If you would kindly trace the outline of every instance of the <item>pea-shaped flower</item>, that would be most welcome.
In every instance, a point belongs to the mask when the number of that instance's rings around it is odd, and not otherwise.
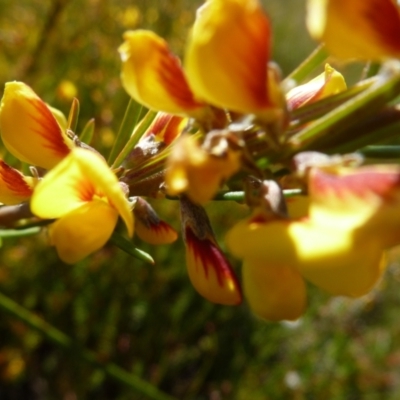
[[[80,148],[76,148],[54,168],[50,171],[36,187],[31,200],[31,209],[34,214],[45,219],[57,219],[49,228],[50,241],[55,246],[60,257],[65,263],[75,263],[103,246],[109,239],[116,225],[119,215],[125,223],[129,235],[133,236],[133,214],[129,203],[117,178],[102,158],[94,152]]]

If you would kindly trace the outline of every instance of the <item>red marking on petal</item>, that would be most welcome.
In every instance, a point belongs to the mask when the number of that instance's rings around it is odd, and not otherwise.
[[[372,27],[384,45],[389,47],[396,53],[400,52],[400,16],[398,6],[391,0],[370,0],[364,1],[363,5],[364,9],[361,11],[370,22]]]
[[[167,145],[169,145],[181,132],[180,125],[184,118],[182,117],[162,112],[159,112],[153,122],[147,130],[146,134],[142,138],[148,137],[152,134],[156,135],[157,140],[161,141]]]
[[[270,99],[267,98],[267,94],[266,87],[261,83],[266,81],[267,77],[267,64],[269,60],[271,33],[268,19],[262,12],[256,16],[258,17],[255,24],[251,26],[252,30],[248,28],[246,33],[249,37],[249,43],[253,44],[253,48],[249,51],[249,49],[244,49],[242,61],[246,64],[243,68],[243,73],[247,76],[243,76],[253,94],[261,107],[270,104]]]
[[[167,91],[182,108],[187,109],[192,109],[204,105],[196,101],[184,75],[180,62],[178,58],[169,52],[167,48],[163,48],[162,50],[164,54],[161,58],[161,62],[159,66],[159,75],[163,84]]]
[[[83,201],[92,201],[94,196],[96,193],[94,185],[88,180],[83,178],[84,179],[81,178],[74,183],[74,187],[77,194],[78,192],[78,198]],[[102,196],[101,195],[97,193],[100,197]]]
[[[28,197],[32,195],[33,190],[32,189],[23,178],[22,174],[17,171],[1,160],[0,161],[0,175],[1,179],[11,191],[20,196]]]
[[[238,289],[239,284],[230,264],[216,244],[208,238],[202,239],[198,238],[193,232],[190,227],[186,227],[186,238],[187,246],[190,248],[199,264],[203,267],[205,276],[209,277],[209,268],[212,268],[216,274],[219,286],[224,288],[226,281],[233,281],[234,286]]]
[[[180,126],[183,120],[183,118],[179,116],[173,116],[168,125],[165,131],[164,136],[164,140],[163,140],[166,145],[168,145],[173,141],[182,133],[182,129],[180,129]]]
[[[161,220],[157,223],[159,224],[151,224],[150,229],[154,232],[159,235],[163,235],[172,231],[176,233],[176,232],[169,224],[164,221]]]
[[[41,129],[34,131],[39,135],[44,138],[45,142],[44,146],[49,149],[53,151],[61,157],[66,156],[70,151],[63,138],[61,129],[54,117],[46,105],[42,100],[38,99],[30,99],[31,105],[36,109],[37,113],[29,116],[34,120],[40,125]]]
[[[157,136],[162,133],[165,128],[169,123],[171,121],[172,115],[167,113],[161,112],[159,112],[148,129],[147,130],[145,135],[143,135],[143,138],[153,134]]]
[[[146,220],[145,222],[142,218],[138,217],[136,220],[136,233],[139,238],[148,243],[155,245],[169,244],[173,242],[177,239],[178,235],[176,231],[168,224],[161,220],[157,222]],[[134,215],[137,217],[137,214]]]
[[[388,200],[393,199],[393,190],[400,188],[400,170],[379,170],[375,167],[362,167],[346,175],[340,175],[328,172],[318,169],[313,169],[310,176],[310,193],[317,195],[334,194],[341,198],[345,198],[346,194],[350,193],[359,197],[362,197],[371,192]]]

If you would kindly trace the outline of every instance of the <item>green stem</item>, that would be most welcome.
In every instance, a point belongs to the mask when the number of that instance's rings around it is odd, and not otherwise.
[[[36,227],[32,227],[25,229],[0,229],[0,237],[3,238],[19,237],[24,236],[33,235],[39,233],[41,229],[41,227],[35,226]]]
[[[341,131],[348,128],[353,125],[362,117],[381,108],[387,103],[398,95],[400,91],[400,72],[397,65],[390,67],[382,73],[374,84],[358,95],[339,106],[335,109],[309,125],[291,138],[288,143],[291,148],[288,155],[311,148],[313,143],[318,139],[322,138],[327,135],[336,135]]]
[[[217,194],[213,199],[213,201],[244,201],[245,197],[245,192],[243,191],[222,191]],[[286,189],[288,190],[283,190],[283,194],[285,198],[288,198],[298,196],[303,194],[303,191],[300,189]],[[172,200],[179,200],[180,198],[176,196],[166,196],[167,199]]]
[[[112,363],[103,363],[99,360],[94,352],[82,347],[63,332],[54,327],[25,308],[19,305],[0,291],[0,309],[15,318],[22,321],[30,327],[42,333],[47,339],[64,349],[79,356],[84,360],[97,368],[101,369],[111,378],[130,387],[138,393],[152,400],[174,400],[174,398],[160,391],[153,385],[129,373]]]
[[[130,255],[147,263],[154,265],[155,263],[153,259],[150,255],[143,251],[134,247],[132,242],[117,232],[115,231],[110,238],[110,242],[118,247]]]
[[[399,159],[400,159],[400,146],[398,145],[376,145],[374,146],[368,146],[359,150],[359,153],[363,154],[366,157],[371,158],[394,159],[394,158]]]
[[[293,72],[286,77],[282,83],[284,87],[290,81],[294,81],[297,83],[299,83],[306,79],[309,74],[316,68],[322,64],[328,57],[328,54],[326,50],[324,45],[320,45],[310,54],[308,58],[301,63]]]

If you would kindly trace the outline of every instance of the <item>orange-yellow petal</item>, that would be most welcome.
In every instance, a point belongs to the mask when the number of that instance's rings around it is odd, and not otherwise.
[[[124,43],[120,46],[119,51],[122,61],[122,83],[125,89],[132,98],[151,109],[168,112],[174,114],[195,114],[203,109],[203,105],[195,99],[187,83],[178,58],[171,53],[166,42],[151,31],[137,30],[124,33]]]
[[[245,113],[255,113],[269,107],[270,103],[267,93],[267,64],[269,59],[270,37],[271,36],[269,22],[258,0],[208,0],[198,11],[192,33],[189,38],[185,56],[185,69],[190,86],[196,95],[215,106]]]
[[[155,245],[172,243],[177,239],[178,235],[176,231],[168,224],[160,219],[151,206],[143,199],[138,197],[134,207],[135,221],[135,232],[138,237],[148,243]]]
[[[400,18],[398,6],[394,0],[308,0],[307,26],[312,36],[316,39],[324,42],[332,55],[342,59],[380,60],[392,57],[398,58],[400,54]]]
[[[50,226],[49,231],[51,243],[55,246],[60,259],[67,263],[72,264],[77,262],[103,247],[110,237],[115,227],[118,217],[118,212],[107,203],[101,200],[95,200],[83,204],[79,207],[69,212]]]
[[[8,165],[4,161],[0,160],[0,203],[8,205],[18,204],[24,201],[26,201],[31,197],[35,183],[34,178],[25,176],[21,173]]]
[[[5,88],[4,95],[1,102],[0,109],[0,130],[3,142],[5,146],[10,152],[21,160],[30,164],[48,169],[52,168],[69,153],[74,144],[66,135],[61,128],[49,108],[34,92],[31,88],[21,82],[7,82]]]
[[[310,218],[320,225],[328,225],[340,229],[357,229],[357,234],[374,238],[381,243],[383,249],[399,244],[400,230],[400,168],[396,165],[376,165],[372,166],[364,166],[357,168],[334,167],[330,168],[312,168],[309,175],[309,191],[311,199]]]
[[[252,217],[237,224],[228,232],[227,239],[228,248],[236,256],[243,259],[256,260],[271,266],[286,265],[297,269],[305,277],[318,286],[332,294],[356,297],[366,294],[378,280],[382,272],[382,264],[383,246],[378,237],[366,235],[356,229],[354,225],[342,226],[331,224],[329,219],[322,222],[311,220],[272,220],[255,213]],[[340,214],[335,217],[340,220]]]
[[[347,87],[344,79],[342,75],[328,64],[325,64],[325,71],[321,74],[307,83],[294,88],[286,94],[286,98],[289,108],[292,110],[313,102],[320,100],[324,98],[344,91]]]
[[[281,265],[269,265],[257,260],[250,260],[246,259],[243,264],[242,271],[244,292],[247,300],[253,312],[260,317],[270,321],[289,320],[294,320],[299,318],[303,313],[306,307],[306,286],[303,279],[297,270],[287,266]]]
[[[142,240],[150,244],[155,245],[168,244],[173,242],[177,239],[178,235],[175,229],[174,229],[167,223],[165,221],[159,220],[158,223],[145,223],[137,218],[135,220],[135,234]]]
[[[133,213],[122,189],[116,177],[102,158],[94,152],[80,148],[75,148],[68,156],[46,175],[43,179],[37,186],[31,200],[31,208],[33,213],[42,218],[60,218],[88,202],[98,199],[102,199],[115,208],[124,221],[130,236],[133,236]]]
[[[304,223],[297,223],[292,225],[289,232],[292,242],[295,246],[297,261],[296,266],[301,274],[308,280],[333,295],[343,295],[353,297],[359,297],[366,294],[373,288],[380,278],[385,267],[384,256],[382,245],[376,237],[363,236],[359,237],[356,232],[339,229],[329,225],[322,227]]]
[[[151,135],[154,135],[156,140],[162,142],[167,146],[179,136],[182,132],[185,126],[187,125],[188,119],[183,117],[162,112],[159,112],[141,139],[145,138]]]
[[[185,232],[186,248],[186,260],[189,277],[193,285],[200,294],[207,299],[215,303],[227,305],[237,305],[242,301],[240,287],[235,275],[229,263],[214,239],[209,236],[200,239],[193,231],[190,227],[187,227]]]
[[[168,159],[166,175],[167,190],[170,195],[174,195],[186,193],[189,198],[196,203],[203,204],[212,199],[212,198],[223,182],[239,170],[241,163],[241,152],[228,148],[226,152],[220,156],[212,154],[200,147],[199,142],[192,136],[186,135],[181,137],[174,147]]]

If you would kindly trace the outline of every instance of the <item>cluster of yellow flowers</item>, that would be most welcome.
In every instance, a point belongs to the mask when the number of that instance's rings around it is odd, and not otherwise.
[[[255,314],[269,320],[298,319],[306,309],[306,280],[334,295],[357,297],[368,293],[381,276],[385,266],[384,251],[400,243],[400,165],[365,165],[357,154],[333,156],[317,153],[308,140],[302,140],[301,131],[309,126],[309,122],[298,123],[295,113],[305,107],[347,92],[344,77],[327,63],[322,74],[304,84],[289,90],[281,83],[277,67],[270,62],[271,32],[269,21],[258,0],[207,0],[199,10],[187,44],[183,67],[164,40],[152,32],[143,30],[126,32],[119,50],[122,62],[122,84],[132,98],[157,113],[151,124],[121,165],[110,168],[101,155],[77,138],[66,120],[48,106],[27,86],[20,82],[7,82],[0,110],[0,131],[5,148],[22,161],[34,166],[32,176],[25,176],[0,160],[0,202],[7,206],[29,201],[33,216],[53,221],[48,227],[50,240],[63,262],[74,263],[102,247],[109,240],[120,216],[130,238],[135,230],[141,238],[153,244],[169,243],[177,239],[177,233],[156,215],[143,196],[179,196],[189,278],[200,294],[216,303],[234,305],[242,301],[241,285],[218,244],[203,206],[222,190],[244,190],[246,202],[251,210],[249,218],[237,223],[227,234],[226,243],[231,254],[243,260],[242,279],[245,296]],[[324,43],[329,53],[339,59],[383,62],[400,56],[400,12],[393,0],[308,0],[307,26],[313,37]],[[297,195],[285,200],[285,189],[297,189]]]

